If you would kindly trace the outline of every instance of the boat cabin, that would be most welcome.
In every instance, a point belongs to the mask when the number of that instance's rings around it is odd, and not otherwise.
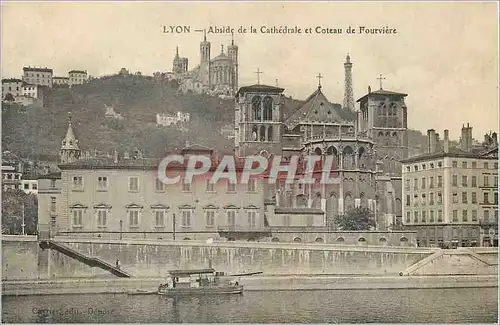
[[[169,274],[172,279],[172,288],[191,288],[202,287],[206,286],[217,285],[219,281],[220,272],[216,272],[215,269],[209,268],[210,269],[187,270],[177,270],[169,271]]]

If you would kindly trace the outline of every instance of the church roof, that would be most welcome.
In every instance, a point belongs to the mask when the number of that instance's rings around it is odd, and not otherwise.
[[[285,124],[289,130],[293,129],[303,121],[307,120],[311,121],[337,123],[355,120],[356,116],[354,112],[342,109],[340,105],[330,103],[319,86],[318,89],[308,97],[302,105],[290,115],[285,122]]]
[[[221,54],[216,57],[215,57],[211,60],[212,62],[215,61],[227,60],[231,61],[232,59],[224,53],[221,53]]]
[[[212,153],[213,151],[213,149],[202,145],[196,144],[192,144],[194,145],[190,145],[184,148],[180,151],[182,155],[182,153],[197,152],[201,152]]]
[[[282,88],[271,86],[259,84],[253,84],[255,85],[245,86],[241,87],[238,91],[237,96],[239,93],[254,92],[258,92],[277,93],[281,93],[285,90]]]
[[[356,101],[359,102],[363,100],[371,95],[381,95],[400,96],[405,97],[408,95],[404,93],[395,92],[381,89],[374,91],[367,94]]]
[[[62,146],[61,149],[72,150],[79,150],[78,143],[78,141],[75,136],[73,131],[71,122],[69,122],[69,123],[66,135],[62,142]]]

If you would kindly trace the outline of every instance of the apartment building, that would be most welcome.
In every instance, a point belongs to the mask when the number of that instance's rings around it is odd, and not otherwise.
[[[79,70],[72,70],[68,72],[69,80],[69,84],[70,86],[80,84],[82,84],[86,82],[88,77],[87,75],[87,71]]]
[[[445,129],[442,150],[439,146],[439,140],[434,130],[428,130],[429,152],[423,155],[412,157],[403,161],[403,223],[405,228],[418,231],[418,245],[423,246],[456,247],[461,246],[498,246],[498,146],[495,133],[480,147],[472,147],[472,126],[463,126],[460,148],[449,148],[449,132]]]
[[[22,95],[23,93],[23,81],[20,79],[11,78],[9,79],[2,79],[2,100],[5,100],[6,95],[10,93],[14,98],[18,98],[17,97]]]
[[[53,81],[53,69],[46,68],[28,67],[23,67],[23,81],[29,84],[52,87]]]

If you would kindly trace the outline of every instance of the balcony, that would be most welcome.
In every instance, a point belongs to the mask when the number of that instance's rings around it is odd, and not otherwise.
[[[479,224],[480,226],[489,227],[494,226],[498,226],[498,219],[488,219],[484,220],[479,220]]]

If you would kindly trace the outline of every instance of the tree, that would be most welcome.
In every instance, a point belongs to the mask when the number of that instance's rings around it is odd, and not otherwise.
[[[353,209],[342,215],[337,216],[335,219],[336,224],[340,230],[348,231],[352,231],[369,230],[376,227],[374,215],[370,209],[358,207]]]
[[[37,224],[37,197],[33,194],[27,194],[18,189],[16,190],[7,190],[2,193],[2,232],[8,234],[22,234],[23,206],[24,207],[25,234],[36,234]]]

